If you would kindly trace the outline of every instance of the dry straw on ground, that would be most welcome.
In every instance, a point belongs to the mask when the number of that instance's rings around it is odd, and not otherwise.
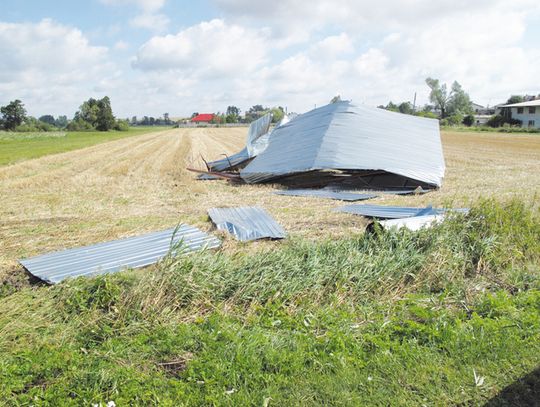
[[[185,222],[207,230],[212,229],[206,214],[208,208],[216,206],[257,205],[265,207],[290,233],[311,238],[346,235],[364,230],[365,224],[362,218],[331,211],[343,203],[337,201],[309,198],[279,196],[271,193],[276,187],[268,185],[230,185],[223,181],[197,181],[194,174],[185,170],[186,166],[204,167],[201,157],[212,159],[238,151],[245,142],[246,128],[198,128],[169,130],[106,143],[67,153],[49,156],[0,168],[0,275],[16,271],[18,258],[55,250],[129,236],[172,226],[179,222]],[[502,201],[516,195],[530,202],[540,190],[540,136],[534,135],[447,132],[442,135],[448,173],[442,189],[422,196],[384,196],[369,202],[378,204],[467,206],[480,197],[495,196]],[[224,249],[238,248],[238,244],[227,237]],[[254,248],[279,242],[264,242],[249,245]]]

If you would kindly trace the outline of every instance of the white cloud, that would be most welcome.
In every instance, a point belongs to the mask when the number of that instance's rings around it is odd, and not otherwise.
[[[256,104],[289,106],[289,110],[302,111],[327,102],[335,94],[372,105],[410,100],[417,91],[420,104],[427,101],[428,89],[424,82],[428,75],[446,82],[459,81],[475,101],[482,104],[502,102],[512,93],[539,93],[537,68],[540,64],[540,47],[534,39],[527,39],[539,27],[540,3],[536,0],[480,0],[473,2],[462,0],[389,0],[374,4],[365,0],[314,0],[310,1],[284,0],[278,5],[260,0],[214,0],[223,18],[197,23],[176,33],[168,33],[166,20],[160,20],[166,0],[100,0],[107,5],[126,7],[127,20],[131,27],[162,29],[166,34],[150,35],[131,58],[131,66],[120,72],[126,52],[109,53],[107,48],[94,46],[80,30],[47,20],[34,24],[0,24],[0,103],[16,97],[26,102],[28,107],[37,106],[40,113],[71,113],[84,100],[91,96],[110,95],[116,113],[122,116],[137,114],[158,115],[167,110],[174,116],[199,111],[223,111],[227,105],[234,104],[244,109]],[[115,36],[111,40],[111,49],[126,50],[129,45]]]
[[[351,54],[354,50],[353,41],[347,33],[344,32],[338,35],[329,36],[320,41],[311,47],[311,53],[318,56],[320,58],[324,58],[335,57],[339,55],[347,54]]]
[[[127,41],[119,40],[114,44],[114,48],[117,50],[125,50],[129,48],[129,43],[125,42]]]
[[[112,6],[135,6],[139,8],[148,13],[152,13],[156,12],[162,8],[165,4],[167,0],[99,0],[104,4]]]
[[[108,48],[91,45],[80,30],[57,23],[49,19],[45,19],[37,23],[0,23],[0,104],[16,98],[23,100],[31,112],[73,114],[63,110],[67,104],[74,110],[93,93],[92,88],[114,75],[117,69],[108,60]]]
[[[147,29],[156,32],[162,32],[166,31],[170,21],[168,17],[164,14],[159,12],[165,4],[167,0],[99,0],[104,4],[110,6],[128,6],[135,7],[141,11],[141,13],[137,15],[130,20],[130,25],[133,27]]]
[[[157,32],[162,32],[166,31],[170,21],[168,17],[163,14],[141,14],[136,16],[130,20],[130,25],[137,28],[142,28]]]
[[[213,0],[230,20],[265,27],[276,41],[281,41],[300,27],[305,28],[303,39],[326,36],[326,38],[264,71],[273,73],[274,78],[281,71],[281,81],[292,77],[290,98],[302,108],[310,106],[295,94],[301,89],[308,93],[307,78],[321,80],[309,94],[314,97],[324,89],[331,96],[335,89],[345,89],[343,96],[373,104],[411,99],[415,91],[419,92],[421,102],[427,101],[428,90],[423,80],[429,75],[448,82],[458,79],[473,98],[482,103],[502,101],[508,94],[524,92],[539,93],[536,69],[540,62],[540,48],[525,46],[526,27],[538,22],[540,3],[532,0],[481,0],[473,2],[465,0],[443,0],[435,2],[428,0],[385,1],[375,4],[366,0],[313,0],[308,3],[291,0],[283,0],[278,8],[264,0]],[[332,50],[330,58],[339,62],[340,70],[330,70],[327,59]],[[267,88],[272,92],[272,76],[267,76]],[[337,26],[342,34],[328,36]],[[283,98],[287,98],[287,90],[282,88]],[[349,63],[352,69],[341,69]]]
[[[133,63],[133,67],[146,71],[174,71],[181,76],[186,77],[223,79],[250,73],[266,61],[267,49],[268,45],[263,35],[259,32],[236,25],[230,25],[222,20],[216,19],[208,22],[204,22],[188,28],[175,35],[155,36],[141,46]]]

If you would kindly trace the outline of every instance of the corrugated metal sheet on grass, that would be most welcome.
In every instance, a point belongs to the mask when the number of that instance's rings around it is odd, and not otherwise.
[[[239,207],[235,208],[212,208],[208,210],[208,214],[213,222],[219,230],[223,230],[233,235],[240,241],[247,241],[265,238],[280,239],[286,237],[286,232],[263,208],[257,207]]]
[[[126,268],[137,268],[147,266],[155,263],[167,255],[173,247],[173,254],[183,254],[206,248],[215,248],[220,246],[220,240],[188,225],[180,225],[179,227],[118,240],[46,254],[19,261],[31,274],[46,282],[53,284],[68,278],[101,274],[116,272]]]
[[[378,195],[361,193],[356,193],[344,191],[334,191],[326,189],[315,190],[313,189],[292,189],[288,190],[283,190],[275,192],[275,194],[282,195],[292,196],[313,197],[324,198],[347,201],[357,201],[371,199],[378,197],[376,196]]]
[[[369,217],[385,219],[394,219],[405,218],[414,216],[442,214],[445,210],[435,209],[429,206],[425,208],[403,207],[395,206],[365,205],[357,204],[355,205],[348,205],[335,209],[336,211]]]
[[[408,229],[412,231],[416,231],[424,228],[428,228],[434,225],[443,221],[446,215],[442,214],[438,215],[432,215],[416,216],[405,218],[384,220],[380,222],[381,226],[386,229],[393,229],[391,228],[399,229],[404,228]]]
[[[270,139],[268,147],[262,152],[241,171],[242,178],[249,183],[263,182],[281,178],[288,175],[317,170],[340,170],[344,171],[359,170],[380,171],[396,175],[399,179],[404,178],[437,187],[441,185],[445,170],[438,121],[360,105],[356,106],[348,102],[337,102],[318,108],[297,117],[290,122],[274,130]],[[396,186],[402,185],[397,179]]]

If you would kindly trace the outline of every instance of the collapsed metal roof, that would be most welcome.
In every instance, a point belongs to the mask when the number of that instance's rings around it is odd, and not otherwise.
[[[254,158],[239,174],[247,183],[253,183],[274,181],[280,182],[287,178],[292,179],[296,176],[309,177],[321,180],[328,178],[327,183],[335,182],[336,178],[373,188],[408,188],[420,186],[427,188],[441,187],[445,170],[438,121],[365,106],[357,106],[347,101],[330,104],[298,116],[290,122],[275,129],[266,149]],[[332,171],[332,177],[324,172]]]
[[[265,238],[280,239],[286,237],[286,232],[263,208],[257,207],[239,207],[235,208],[212,208],[208,210],[208,214],[213,222],[219,230],[223,230],[233,235],[240,241],[247,241]]]
[[[118,240],[46,254],[19,261],[31,274],[44,281],[53,284],[60,282],[67,278],[112,273],[128,268],[137,268],[154,264],[170,252],[174,254],[183,254],[207,248],[218,248],[221,243],[219,239],[207,234],[196,228],[188,225],[180,225],[179,227]]]
[[[280,195],[295,196],[310,197],[325,198],[346,201],[357,201],[371,199],[378,197],[376,196],[378,195],[362,193],[358,193],[343,191],[335,191],[327,189],[322,189],[318,190],[314,189],[292,189],[288,190],[281,190],[274,193]]]

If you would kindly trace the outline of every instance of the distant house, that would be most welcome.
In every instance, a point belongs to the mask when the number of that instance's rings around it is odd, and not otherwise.
[[[484,125],[491,119],[492,115],[476,114],[474,116],[475,121],[475,125],[479,126]]]
[[[540,128],[540,99],[523,102],[501,106],[510,113],[510,118],[520,120],[522,123],[521,127],[528,128]]]
[[[196,124],[203,123],[210,123],[214,120],[215,116],[215,114],[199,114],[195,116],[191,119],[192,124],[193,123],[198,123]]]
[[[495,109],[492,107],[485,107],[476,103],[472,102],[471,104],[474,112],[474,115],[481,115],[479,116],[486,115],[492,115],[495,113]]]

